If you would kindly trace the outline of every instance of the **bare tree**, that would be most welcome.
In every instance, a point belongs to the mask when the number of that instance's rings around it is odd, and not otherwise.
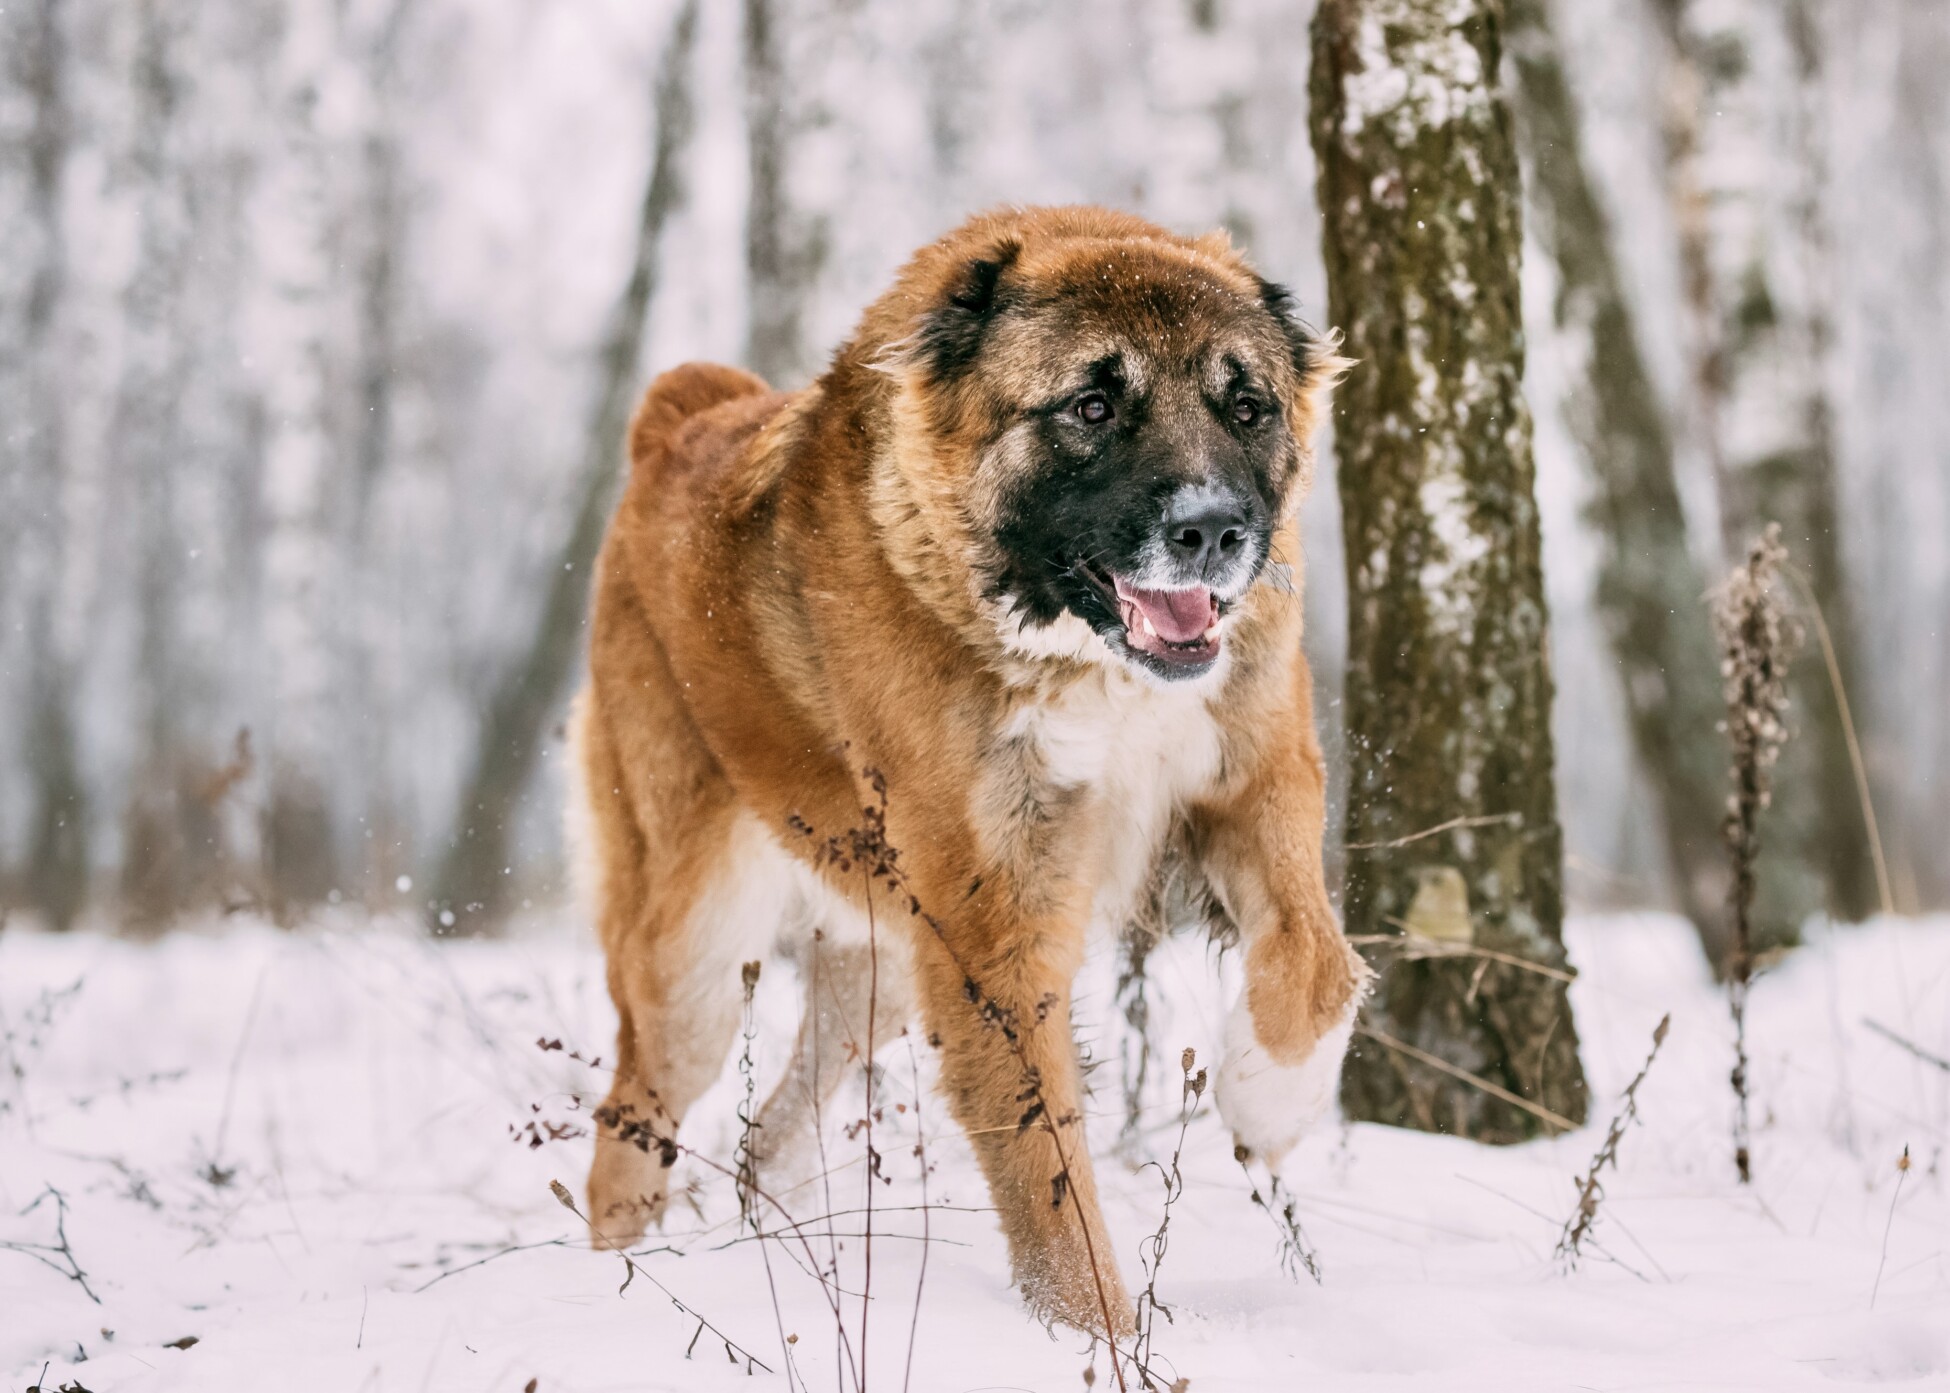
[[[24,393],[4,406],[14,426],[0,433],[0,453],[18,488],[9,510],[16,526],[10,549],[24,613],[27,682],[25,734],[32,803],[23,898],[50,924],[63,930],[72,923],[86,896],[89,868],[87,813],[72,712],[77,697],[73,659],[60,632],[61,570],[67,526],[63,488],[67,466],[66,396],[60,383],[62,310],[67,286],[67,233],[62,212],[63,184],[72,138],[68,51],[61,0],[33,0],[5,15],[8,76],[30,99],[29,127],[22,145],[26,168],[26,223],[10,254],[25,273],[23,304],[15,332],[20,366],[9,378]]]
[[[1719,966],[1726,960],[1726,870],[1719,851],[1720,755],[1715,729],[1720,716],[1713,644],[1704,606],[1705,580],[1692,556],[1676,478],[1672,434],[1647,368],[1613,247],[1613,231],[1585,169],[1578,112],[1545,0],[1508,0],[1509,39],[1534,236],[1557,266],[1557,292],[1553,310],[1564,354],[1574,365],[1565,407],[1566,421],[1586,463],[1594,490],[1586,515],[1601,549],[1595,601],[1618,665],[1635,753],[1657,799],[1668,862],[1681,909],[1694,924],[1709,962]]]
[[[269,162],[266,200],[280,232],[264,249],[282,326],[268,377],[268,435],[264,465],[266,609],[272,690],[268,713],[267,790],[262,843],[264,885],[278,911],[323,900],[337,884],[340,868],[325,768],[336,732],[335,627],[342,606],[333,589],[342,542],[334,503],[340,462],[331,413],[330,306],[341,256],[333,165],[336,144],[320,124],[323,86],[337,49],[337,19],[326,8],[301,4],[288,7],[276,71],[275,159]]]
[[[804,321],[808,295],[826,255],[827,233],[823,220],[794,207],[787,178],[794,139],[803,120],[788,69],[786,5],[777,0],[745,0],[743,33],[747,138],[750,187],[746,226],[746,258],[749,307],[746,359],[750,369],[775,386],[793,387],[811,366]]]
[[[581,643],[590,573],[624,465],[623,438],[635,400],[643,326],[656,289],[658,251],[666,224],[682,199],[680,166],[692,125],[691,64],[699,11],[698,0],[687,0],[676,19],[659,67],[654,100],[655,134],[651,166],[640,208],[630,270],[608,320],[599,355],[595,398],[577,484],[574,516],[529,643],[499,680],[486,707],[470,771],[450,827],[452,840],[434,878],[435,915],[451,916],[442,924],[476,931],[492,923],[504,908],[509,845],[519,800],[533,773],[546,723],[560,703]]]
[[[193,658],[181,635],[184,553],[178,495],[187,438],[181,407],[191,377],[186,290],[196,252],[196,217],[184,128],[187,97],[182,69],[191,9],[179,0],[139,0],[129,16],[133,25],[131,142],[122,159],[136,212],[135,264],[120,303],[125,342],[108,431],[116,482],[116,511],[110,524],[132,539],[135,624],[134,767],[129,777],[122,871],[123,894],[136,917],[161,919],[209,893],[214,876],[219,829],[198,796],[200,774],[186,728],[191,711],[199,704],[190,669]]]
[[[1549,721],[1552,695],[1529,418],[1522,394],[1519,177],[1508,112],[1498,88],[1502,8],[1495,0],[1324,0],[1315,16],[1312,117],[1333,322],[1344,328],[1355,367],[1337,400],[1336,437],[1350,592],[1347,712],[1350,773],[1345,914],[1352,937],[1410,949],[1434,939],[1446,954],[1389,953],[1343,1080],[1343,1102],[1350,1116],[1509,1142],[1585,1116],[1586,1094],[1563,977],[1561,862]]]
[[[1691,326],[1690,356],[1695,431],[1716,475],[1723,551],[1737,557],[1769,521],[1778,522],[1829,625],[1844,686],[1859,689],[1854,636],[1839,548],[1834,438],[1827,380],[1826,237],[1819,206],[1826,171],[1818,116],[1819,44],[1806,7],[1755,0],[1654,0],[1671,59],[1665,140]],[[1818,652],[1809,652],[1793,674],[1799,720],[1807,737],[1791,747],[1774,814],[1793,859],[1825,889],[1831,909],[1858,918],[1875,905],[1873,867],[1840,710]],[[1792,894],[1785,877],[1773,878],[1756,914],[1761,938],[1791,938],[1819,890]]]

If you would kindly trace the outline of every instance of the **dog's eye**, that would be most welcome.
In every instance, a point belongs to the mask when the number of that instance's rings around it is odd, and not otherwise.
[[[1083,396],[1076,404],[1074,409],[1078,417],[1087,424],[1103,424],[1112,418],[1113,410],[1107,397],[1099,392],[1092,392]]]
[[[1240,396],[1234,401],[1233,412],[1235,420],[1241,424],[1251,424],[1258,419],[1261,409],[1258,403],[1250,397]]]

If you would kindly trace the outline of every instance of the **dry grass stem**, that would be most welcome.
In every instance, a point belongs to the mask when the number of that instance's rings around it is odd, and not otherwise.
[[[1248,1180],[1251,1200],[1273,1220],[1279,1235],[1281,1268],[1295,1282],[1303,1270],[1318,1284],[1322,1282],[1322,1272],[1316,1252],[1307,1238],[1296,1214],[1297,1199],[1286,1194],[1278,1176],[1270,1171],[1264,1195],[1252,1173],[1245,1148],[1235,1148],[1235,1157]]]
[[[1397,1051],[1414,1060],[1458,1079],[1527,1112],[1563,1132],[1577,1131],[1577,1124],[1562,1115],[1434,1055],[1357,1021],[1355,1028],[1357,1034]]]
[[[1875,1308],[1886,1263],[1889,1238],[1893,1227],[1893,1219],[1907,1175],[1911,1167],[1909,1149],[1906,1144],[1897,1164],[1898,1178],[1885,1224],[1875,1281],[1872,1288],[1870,1310]]]
[[[1014,1009],[997,1002],[978,981],[954,947],[941,920],[928,912],[912,889],[899,862],[899,852],[886,837],[887,787],[883,773],[867,767],[861,775],[875,799],[862,807],[860,825],[815,842],[814,861],[845,875],[859,868],[867,878],[870,914],[876,883],[905,904],[911,917],[921,920],[963,979],[963,994],[985,1025],[997,1031],[1018,1062],[1024,1087],[1021,1097],[1027,1105],[1016,1129],[1021,1132],[1035,1125],[1046,1134],[1056,1154],[1058,1173],[1051,1178],[1052,1195],[1059,1208],[1068,1198],[1077,1220],[1112,1361],[1112,1372],[1121,1391],[1127,1389],[1114,1337],[1115,1328],[1094,1236],[1071,1195],[1071,1164],[1061,1128],[1080,1124],[1081,1118],[1053,1116],[1047,1105],[1038,1068],[1028,1059],[1024,1034],[1043,1025],[1049,1002],[1042,1002],[1026,1024]],[[787,823],[807,839],[817,839],[816,830],[795,815]]]
[[[1950,1072],[1950,1061],[1927,1050],[1887,1027],[1871,1019],[1865,1018],[1863,1023],[1866,1028],[1888,1040],[1920,1060],[1946,1072]]]
[[[1448,831],[1475,827],[1522,823],[1522,814],[1513,811],[1495,814],[1460,816],[1396,839],[1346,844],[1345,850],[1378,850],[1397,849]]]
[[[774,1371],[684,1302],[654,1277],[637,1265],[627,1251],[607,1238],[582,1213],[569,1190],[561,1182],[552,1180],[549,1188],[561,1205],[583,1222],[591,1234],[622,1259],[626,1267],[626,1277],[619,1291],[619,1296],[638,1275],[661,1292],[679,1312],[698,1323],[698,1328],[686,1349],[686,1359],[690,1358],[699,1337],[707,1330],[722,1344],[731,1364],[744,1363],[748,1374],[755,1368],[769,1373]]]
[[[1896,911],[1890,875],[1880,833],[1864,759],[1841,671],[1825,616],[1808,582],[1797,567],[1784,564],[1783,571],[1793,583],[1813,622],[1832,691],[1836,701],[1876,876],[1880,908],[1883,914],[1893,916]]]
[[[931,1207],[928,1192],[929,1165],[921,1106],[922,1094],[917,1055],[911,1032],[903,1031],[907,1041],[914,1087],[916,1144],[913,1152],[918,1164],[921,1190],[922,1248],[915,1288],[915,1295],[903,1381],[903,1393],[908,1393],[911,1384],[913,1362],[929,1255],[933,1241],[931,1230]]]
[[[1180,1162],[1189,1125],[1207,1085],[1207,1071],[1201,1067],[1194,1075],[1195,1051],[1188,1046],[1181,1054],[1182,1085],[1178,1136],[1168,1164],[1153,1162],[1162,1177],[1164,1191],[1159,1228],[1140,1245],[1140,1259],[1148,1280],[1137,1301],[1136,1326],[1131,1355],[1144,1389],[1156,1388],[1148,1368],[1153,1352],[1157,1316],[1161,1314],[1169,1321],[1173,1320],[1171,1311],[1157,1297],[1157,1282],[1167,1250],[1172,1207],[1185,1188]]]
[[[0,1250],[17,1252],[36,1261],[76,1283],[94,1304],[101,1305],[101,1300],[90,1285],[86,1273],[77,1260],[65,1230],[67,1211],[66,1195],[48,1184],[35,1199],[18,1212],[21,1218],[33,1213],[49,1200],[53,1200],[55,1216],[55,1234],[53,1244],[39,1244],[10,1240],[0,1241]]]
[[[1401,929],[1401,934],[1349,935],[1347,941],[1354,946],[1372,946],[1396,952],[1406,961],[1451,957],[1472,957],[1502,964],[1568,984],[1576,980],[1577,972],[1470,943],[1432,938],[1412,931],[1406,920],[1386,915],[1384,921]]]
[[[1605,1140],[1593,1158],[1584,1176],[1577,1182],[1578,1204],[1573,1216],[1565,1224],[1554,1254],[1568,1270],[1574,1269],[1582,1253],[1582,1246],[1596,1221],[1604,1193],[1600,1178],[1602,1171],[1609,1165],[1616,1173],[1619,1146],[1629,1126],[1638,1119],[1637,1091],[1645,1080],[1669,1031],[1670,1017],[1667,1013],[1655,1028],[1652,1047],[1641,1069],[1625,1090],[1621,1108],[1611,1121]]]

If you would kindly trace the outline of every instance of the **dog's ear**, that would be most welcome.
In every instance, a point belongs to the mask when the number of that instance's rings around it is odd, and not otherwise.
[[[1021,245],[1014,238],[1005,238],[980,256],[969,258],[952,269],[939,302],[928,310],[915,337],[916,358],[933,380],[949,383],[969,370],[979,354],[989,326],[1012,298],[1004,277],[1020,255]]]
[[[1259,283],[1262,302],[1277,324],[1287,343],[1298,386],[1295,405],[1305,414],[1303,423],[1309,430],[1325,411],[1332,390],[1356,363],[1339,355],[1340,336],[1338,331],[1316,332],[1299,317],[1296,299],[1285,286],[1261,277]]]

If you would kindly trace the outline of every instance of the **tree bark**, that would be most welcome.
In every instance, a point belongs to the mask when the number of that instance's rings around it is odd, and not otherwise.
[[[657,279],[657,256],[664,228],[683,197],[679,166],[692,126],[691,57],[697,28],[698,0],[688,0],[676,19],[659,68],[654,105],[655,133],[652,165],[641,204],[630,271],[607,325],[599,357],[598,384],[579,479],[576,511],[529,644],[497,683],[486,709],[472,766],[452,823],[452,840],[434,879],[433,914],[438,928],[481,932],[505,912],[510,842],[519,800],[535,768],[545,724],[560,702],[582,641],[589,577],[620,479],[624,436],[634,403],[641,342]]]
[[[1719,833],[1725,775],[1723,746],[1716,732],[1721,715],[1714,646],[1703,601],[1707,586],[1691,552],[1676,480],[1673,438],[1644,359],[1613,248],[1611,227],[1585,170],[1578,113],[1549,16],[1549,0],[1508,0],[1509,47],[1516,84],[1519,135],[1525,149],[1533,234],[1557,266],[1556,324],[1576,361],[1565,406],[1566,422],[1584,457],[1593,490],[1586,517],[1601,548],[1594,604],[1617,662],[1635,753],[1656,797],[1674,892],[1715,968],[1726,960],[1728,875]]]
[[[333,359],[329,312],[343,250],[332,139],[320,125],[321,88],[337,55],[338,20],[326,11],[305,9],[289,15],[275,60],[279,66],[267,200],[280,234],[264,249],[280,325],[266,382],[268,426],[263,482],[264,566],[272,696],[265,730],[266,798],[261,831],[262,884],[274,916],[284,921],[299,907],[322,902],[340,883],[341,867],[328,767],[344,732],[337,728],[339,626],[344,622],[341,574],[345,537],[339,525],[344,473],[331,418]]]
[[[1503,9],[1495,0],[1323,0],[1313,23],[1312,117],[1332,315],[1357,366],[1340,394],[1335,431],[1349,579],[1347,927],[1356,938],[1412,934],[1468,955],[1428,958],[1378,951],[1383,972],[1342,1083],[1347,1115],[1497,1142],[1519,1141],[1546,1126],[1536,1114],[1413,1057],[1404,1044],[1570,1122],[1585,1117],[1586,1089],[1562,973],[1561,835],[1555,811],[1546,618],[1529,420],[1522,394],[1519,179],[1507,108],[1497,89]],[[1479,956],[1484,949],[1546,970]]]
[[[1845,688],[1862,691],[1839,547],[1833,428],[1826,381],[1829,329],[1823,289],[1827,248],[1818,205],[1825,165],[1812,105],[1818,88],[1818,46],[1805,18],[1798,24],[1787,7],[1750,0],[1703,5],[1694,0],[1657,0],[1671,63],[1666,140],[1689,311],[1696,429],[1717,478],[1723,550],[1736,559],[1773,520],[1827,620]],[[1778,844],[1812,881],[1797,892],[1776,877],[1775,894],[1762,896],[1756,931],[1762,938],[1792,941],[1802,917],[1823,900],[1842,918],[1861,918],[1876,904],[1874,868],[1841,715],[1818,645],[1809,645],[1792,673],[1800,736],[1786,749],[1770,816]]]
[[[72,139],[72,115],[68,97],[68,60],[61,0],[35,0],[9,15],[4,44],[14,79],[31,106],[23,152],[26,158],[27,227],[12,251],[26,264],[25,299],[17,326],[20,372],[6,375],[24,389],[24,399],[6,405],[17,429],[0,434],[0,459],[13,457],[8,469],[19,489],[12,508],[11,568],[21,585],[27,666],[26,761],[31,788],[28,860],[22,888],[26,905],[56,930],[70,927],[86,897],[89,869],[87,812],[71,711],[76,697],[73,659],[60,633],[61,566],[67,529],[63,484],[66,472],[67,427],[59,335],[67,284],[66,231],[61,209],[65,172]]]
[[[218,828],[195,796],[201,773],[187,734],[189,715],[203,705],[184,631],[183,466],[191,456],[182,407],[193,373],[188,297],[198,232],[196,188],[184,149],[187,94],[182,55],[190,28],[189,8],[173,0],[143,0],[133,8],[133,109],[127,162],[136,210],[135,264],[120,301],[125,344],[108,430],[115,492],[111,525],[133,540],[131,585],[135,598],[134,709],[135,753],[129,776],[121,880],[126,908],[137,921],[161,922],[214,892],[219,873]]]
[[[825,256],[826,231],[820,219],[802,215],[792,204],[787,176],[795,126],[793,94],[787,82],[785,6],[778,0],[745,0],[743,33],[746,113],[750,188],[746,227],[746,257],[749,306],[746,362],[752,371],[777,387],[791,388],[806,375],[812,356],[805,339],[804,319],[807,296]]]

